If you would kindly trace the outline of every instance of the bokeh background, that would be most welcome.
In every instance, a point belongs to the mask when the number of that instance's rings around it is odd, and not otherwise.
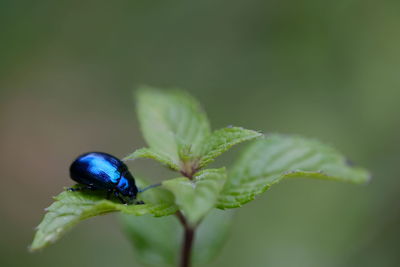
[[[133,103],[132,90],[142,84],[168,88],[175,87],[186,89],[202,102],[215,128],[234,125],[270,132],[294,133],[317,138],[333,145],[358,164],[370,168],[374,178],[368,186],[357,186],[332,182],[301,180],[283,182],[237,212],[231,236],[222,253],[211,266],[248,266],[301,267],[400,266],[400,181],[399,177],[400,95],[400,1],[349,0],[327,1],[268,0],[136,1],[19,1],[1,0],[0,5],[0,160],[1,180],[0,207],[0,266],[10,267],[19,266],[140,266],[129,243],[122,234],[113,215],[99,217],[83,222],[59,242],[40,253],[28,254],[27,248],[51,198],[72,183],[68,176],[68,167],[73,158],[82,152],[94,150],[105,151],[121,157],[144,145],[138,126]],[[173,175],[147,159],[130,164],[131,171],[158,182]],[[236,147],[232,154],[222,157],[215,165],[229,164],[242,147]]]

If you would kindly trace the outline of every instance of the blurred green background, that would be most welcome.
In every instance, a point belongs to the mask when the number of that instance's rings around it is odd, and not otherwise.
[[[99,217],[83,222],[58,243],[40,253],[28,254],[27,249],[35,229],[52,197],[72,183],[68,176],[68,167],[73,158],[82,152],[94,150],[105,151],[121,157],[145,145],[139,131],[132,98],[132,89],[141,84],[163,87],[177,87],[186,89],[201,101],[207,112],[214,128],[235,125],[268,132],[294,133],[316,138],[334,145],[358,164],[370,168],[374,178],[368,186],[357,186],[332,182],[299,180],[283,182],[237,212],[231,236],[222,253],[211,266],[301,266],[400,266],[399,242],[400,234],[400,181],[399,177],[400,95],[400,1],[345,0],[331,1],[259,0],[237,1],[208,0],[198,1],[17,1],[1,0],[0,5],[0,138],[1,163],[0,226],[0,266],[139,266],[129,243],[120,231],[114,215]],[[173,175],[147,159],[130,164],[132,172],[158,182]],[[229,164],[239,150],[238,146],[232,154],[221,158],[215,165]]]

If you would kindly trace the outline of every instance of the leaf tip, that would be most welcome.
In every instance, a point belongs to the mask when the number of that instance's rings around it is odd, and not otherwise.
[[[373,175],[368,171],[364,169],[361,169],[364,173],[362,177],[361,177],[357,183],[357,184],[366,185],[370,184],[372,179],[373,179]]]
[[[33,247],[31,246],[33,245],[29,245],[27,248],[28,252],[33,253],[39,251]]]

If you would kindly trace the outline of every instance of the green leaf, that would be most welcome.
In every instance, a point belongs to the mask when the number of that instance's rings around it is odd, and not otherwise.
[[[123,227],[134,247],[136,257],[144,264],[151,266],[169,266],[173,267],[178,265],[183,233],[182,227],[175,216],[170,216],[155,218],[148,216],[137,217],[126,215],[122,215],[121,220]],[[226,241],[228,236],[232,221],[232,212],[222,211],[214,209],[204,219],[196,231],[193,249],[193,263],[204,264],[208,263],[219,253]]]
[[[137,150],[123,159],[123,161],[134,160],[138,158],[145,158],[152,159],[156,160],[160,162],[164,165],[174,170],[178,170],[180,169],[179,164],[179,162],[174,162],[169,156],[164,154],[160,152],[154,151],[153,149],[149,148],[142,148]]]
[[[196,100],[187,94],[180,91],[163,91],[148,87],[142,87],[137,94],[137,103],[139,119],[144,137],[150,148],[139,149],[124,159],[127,160],[142,157],[154,159],[175,170],[180,170],[184,173],[190,174],[211,162],[218,156],[234,145],[261,136],[261,134],[257,132],[238,127],[233,127],[221,129],[216,131],[211,134],[209,123],[205,114]]]
[[[347,160],[341,154],[331,147],[314,140],[294,136],[276,135],[270,135],[265,138],[255,142],[248,147],[243,153],[237,162],[235,163],[219,199],[218,207],[223,209],[239,207],[243,204],[252,200],[258,195],[264,192],[272,185],[278,182],[284,178],[298,178],[300,177],[339,181],[359,184],[368,181],[370,175],[366,170],[349,165]]]
[[[192,180],[183,177],[165,181],[163,182],[163,186],[174,194],[176,203],[190,224],[195,224],[205,216],[210,210],[214,208],[217,202],[219,193],[222,189],[226,179],[225,167],[220,169],[209,169],[198,172]]]
[[[203,220],[199,226],[196,232],[194,245],[193,262],[201,264],[206,264],[215,258],[220,252],[226,242],[228,238],[230,233],[233,220],[233,211],[224,211],[213,209]]]
[[[125,233],[134,246],[135,252],[135,257],[141,262],[147,265],[154,266],[177,266],[181,239],[182,239],[183,230],[175,216],[168,216],[157,218],[150,216],[133,217],[135,216],[121,215],[121,221]]]
[[[104,192],[77,192],[65,191],[56,196],[55,201],[50,207],[46,209],[46,213],[42,221],[37,228],[35,236],[30,249],[32,251],[38,250],[43,248],[58,240],[65,232],[83,220],[96,216],[118,211],[126,214],[130,214],[138,216],[146,214],[151,214],[155,216],[165,216],[175,213],[177,209],[173,202],[173,196],[167,190],[160,188],[155,188],[142,193],[139,197],[147,204],[139,205],[126,205],[104,199]]]
[[[229,127],[214,131],[210,136],[204,140],[204,141],[200,149],[199,155],[201,156],[199,167],[202,167],[213,161],[215,158],[223,153],[233,146],[240,143],[253,139],[263,135],[260,133],[255,131],[249,130],[239,127]]]
[[[181,162],[191,158],[193,152],[210,133],[210,128],[208,120],[205,114],[196,100],[187,94],[181,91],[163,91],[148,87],[144,87],[137,91],[137,104],[139,120],[144,137],[150,148],[153,154],[162,155],[162,162],[167,162],[166,158],[174,164],[167,164],[176,167]],[[152,156],[153,158],[158,159],[158,157]]]

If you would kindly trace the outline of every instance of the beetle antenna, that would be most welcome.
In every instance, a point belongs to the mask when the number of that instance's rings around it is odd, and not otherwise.
[[[141,193],[149,189],[156,187],[161,186],[161,183],[156,183],[158,184],[154,184],[146,187],[142,189],[139,189],[138,192]]]

